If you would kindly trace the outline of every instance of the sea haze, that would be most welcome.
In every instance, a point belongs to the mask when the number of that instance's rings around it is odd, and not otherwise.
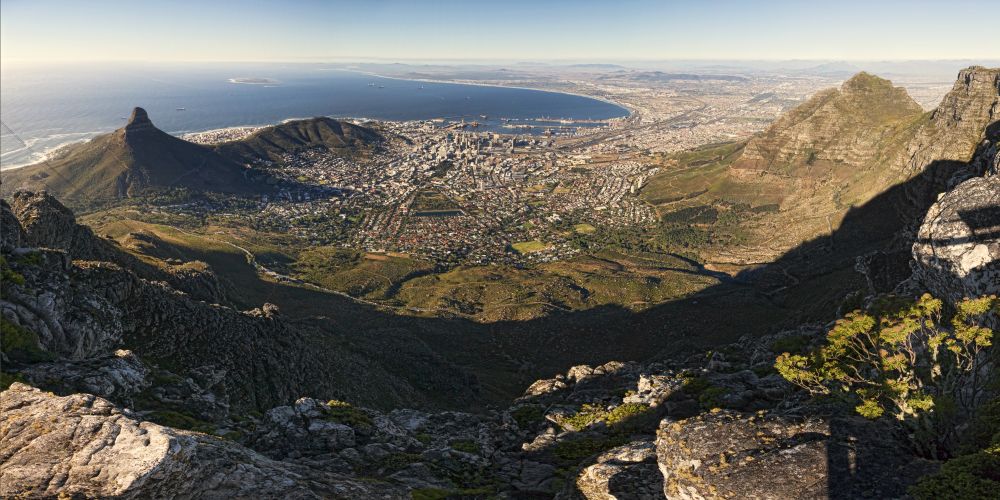
[[[65,143],[83,140],[120,127],[134,105],[146,108],[157,127],[175,134],[236,126],[272,124],[286,119],[322,116],[404,120],[441,118],[481,122],[480,130],[515,132],[505,127],[501,118],[515,120],[510,124],[536,124],[535,133],[558,123],[530,121],[539,118],[591,119],[599,120],[628,115],[626,110],[614,104],[580,96],[532,90],[393,79],[313,65],[198,65],[160,66],[116,65],[107,66],[5,67],[0,82],[0,104],[4,124],[31,147],[27,149],[4,128],[2,140],[2,164],[5,168],[38,161],[43,153]]]

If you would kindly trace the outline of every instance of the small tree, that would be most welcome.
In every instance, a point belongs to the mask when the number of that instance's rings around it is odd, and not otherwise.
[[[854,311],[838,321],[827,333],[825,345],[806,355],[781,354],[774,365],[784,378],[815,395],[835,395],[854,400],[858,414],[873,419],[889,415],[909,426],[919,447],[934,456],[947,451],[955,441],[957,423],[968,420],[984,399],[988,372],[992,367],[987,355],[994,333],[987,325],[987,317],[1000,311],[1000,301],[994,295],[959,302],[949,325],[942,323],[942,302],[927,294],[914,302],[891,297],[884,298],[867,311]]]

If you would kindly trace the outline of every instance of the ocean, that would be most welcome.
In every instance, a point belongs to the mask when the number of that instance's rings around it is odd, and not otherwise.
[[[155,65],[124,64],[4,67],[0,75],[0,118],[3,122],[0,163],[5,169],[41,160],[45,153],[63,144],[84,140],[122,127],[134,106],[144,107],[156,126],[175,135],[236,126],[270,125],[288,119],[321,116],[391,120],[413,120],[436,119],[476,121],[482,125],[477,129],[510,133],[538,133],[561,124],[544,119],[601,120],[628,115],[627,110],[612,103],[576,95],[524,89],[392,79],[313,64],[202,64]],[[571,126],[594,126],[589,123],[577,123]],[[512,127],[534,124],[532,129]]]

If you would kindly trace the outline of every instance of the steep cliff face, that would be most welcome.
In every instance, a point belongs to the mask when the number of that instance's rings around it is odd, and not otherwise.
[[[955,180],[982,173],[970,162],[990,127],[1000,119],[1000,68],[971,67],[961,71],[954,86],[934,112],[923,113],[905,91],[880,78],[862,73],[847,81],[840,89],[822,92],[777,121],[762,134],[749,141],[741,155],[732,164],[726,179],[713,188],[712,195],[724,200],[743,202],[753,205],[777,204],[780,210],[748,220],[745,225],[750,234],[746,244],[719,250],[712,260],[738,263],[767,261],[803,242],[837,231],[866,204],[879,197],[878,220],[868,223],[887,238],[900,229],[917,224],[937,194],[954,185]],[[842,243],[872,236],[843,234]]]

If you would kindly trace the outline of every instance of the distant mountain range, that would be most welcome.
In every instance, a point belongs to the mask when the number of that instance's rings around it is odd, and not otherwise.
[[[45,190],[76,208],[96,206],[156,190],[183,188],[191,191],[250,195],[270,192],[275,188],[264,180],[268,175],[248,166],[261,158],[275,159],[282,154],[314,148],[350,153],[377,143],[380,135],[369,129],[323,117],[289,122],[259,131],[244,139],[215,146],[198,145],[173,136],[155,127],[144,109],[137,107],[124,127],[81,144],[69,146],[54,157],[39,163],[5,172],[2,190],[5,196],[18,189]]]

